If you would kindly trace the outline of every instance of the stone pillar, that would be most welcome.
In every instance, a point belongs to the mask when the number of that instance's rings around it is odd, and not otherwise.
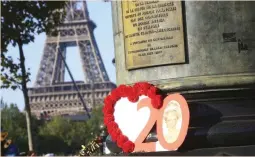
[[[175,2],[163,1],[131,1],[127,2],[113,1],[112,4],[115,50],[115,58],[117,74],[117,84],[131,84],[142,81],[147,81],[157,86],[167,94],[179,92],[188,100],[191,116],[190,126],[186,140],[180,149],[186,156],[189,151],[195,155],[200,153],[193,149],[201,149],[200,154],[210,155],[218,154],[222,152],[227,154],[240,155],[249,154],[249,151],[243,151],[251,148],[250,155],[254,155],[255,135],[255,41],[255,2],[233,1],[226,2],[200,1]],[[220,149],[220,147],[228,147],[229,149]]]

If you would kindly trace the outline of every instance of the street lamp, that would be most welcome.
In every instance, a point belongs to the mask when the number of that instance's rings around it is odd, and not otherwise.
[[[112,59],[112,63],[115,67],[115,58]]]

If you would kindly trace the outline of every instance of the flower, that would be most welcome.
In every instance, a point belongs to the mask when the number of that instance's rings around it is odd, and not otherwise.
[[[114,106],[115,102],[112,100],[111,95],[108,95],[104,100],[104,104],[107,105]]]
[[[138,82],[140,83],[136,83],[134,86],[135,89],[137,90],[138,94],[143,95],[147,95],[148,90],[149,90],[152,85],[146,82]]]
[[[117,89],[116,89],[112,90],[112,91],[110,95],[111,95],[111,99],[116,103],[121,97]]]
[[[113,106],[106,104],[105,105],[103,109],[103,111],[104,115],[111,114],[115,113],[114,112],[114,110]]]
[[[147,96],[151,98],[153,98],[153,95],[154,97],[157,93],[157,88],[155,86],[151,86],[147,93]]]
[[[124,143],[122,149],[123,147],[123,151],[126,153],[129,153],[134,151],[135,145],[133,142],[129,141],[128,141]]]
[[[124,135],[123,135],[119,136],[119,138],[117,140],[117,146],[121,148],[122,148],[123,144],[128,141],[128,138]]]
[[[102,143],[102,136],[101,138],[100,136],[96,138],[95,141],[97,143]]]
[[[117,129],[118,129],[118,126],[116,122],[112,121],[108,123],[110,124],[107,125],[107,129],[110,134]]]
[[[113,142],[117,141],[117,140],[119,136],[120,134],[121,136],[121,131],[118,127],[114,132],[113,130],[111,135],[112,141],[115,141]]]
[[[135,89],[131,87],[132,88],[127,88],[128,92],[127,91],[128,99],[128,100],[134,103],[138,101],[139,97],[138,93]]]
[[[144,95],[149,97],[151,101],[152,106],[156,109],[160,109],[162,107],[163,103],[163,98],[162,96],[157,94],[158,92],[158,88],[146,82],[138,82],[140,83],[136,83],[133,87],[124,85],[121,85],[117,88],[113,90],[112,91],[104,100],[105,105],[103,109],[104,117],[104,123],[107,127],[107,130],[111,137],[113,142],[116,142],[119,148],[120,147],[126,153],[133,152],[135,147],[135,144],[131,141],[129,140],[127,136],[123,135],[118,125],[114,120],[115,120],[113,113],[114,113],[114,107],[117,101],[123,97],[127,97],[130,102],[136,102],[139,100],[139,96]]]
[[[121,85],[117,88],[118,94],[120,97],[126,97],[127,93],[127,88],[129,87],[125,85]]]
[[[107,126],[110,122],[114,121],[114,116],[110,114],[106,115],[104,117],[104,124]]]
[[[135,94],[132,94],[128,96],[128,100],[134,103],[138,101],[139,98],[140,97]]]
[[[157,95],[152,98],[151,99],[152,106],[157,109],[161,108],[162,106],[162,96],[161,95]]]

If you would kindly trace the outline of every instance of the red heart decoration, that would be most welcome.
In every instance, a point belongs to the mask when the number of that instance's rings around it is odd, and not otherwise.
[[[159,89],[152,85],[146,82],[139,82],[141,83],[136,83],[133,87],[124,85],[120,85],[119,87],[115,89],[105,98],[103,111],[104,115],[104,123],[106,126],[108,131],[111,136],[113,141],[116,142],[119,147],[126,153],[136,151],[140,151],[140,148],[144,147],[140,144],[142,140],[146,135],[141,133],[135,143],[129,140],[127,136],[123,135],[123,134],[118,125],[115,121],[114,115],[114,109],[116,102],[122,98],[127,98],[130,102],[134,103],[138,101],[140,96],[146,96],[150,99],[143,99],[139,105],[137,110],[145,105],[150,108],[151,112],[153,111],[154,116],[150,117],[149,121],[153,121],[152,117],[156,118],[159,114],[163,115],[163,113],[166,108],[168,102],[172,100],[178,99],[177,101],[185,105],[180,105],[181,111],[184,111],[184,114],[182,114],[182,119],[184,120],[184,124],[181,126],[185,129],[181,129],[180,134],[181,134],[175,142],[169,145],[165,140],[159,143],[165,148],[173,150],[178,148],[183,142],[187,132],[188,125],[189,119],[189,111],[187,107],[187,103],[183,97],[179,95],[174,95],[173,97],[169,96],[164,100],[164,107],[162,108],[163,104],[163,100],[161,95],[159,93]],[[154,150],[155,143],[144,143],[149,150],[147,151]],[[162,128],[158,127],[157,126],[157,130],[162,132]],[[160,125],[163,125],[163,120],[159,120]],[[163,139],[163,135],[159,135],[159,139]],[[146,125],[145,128],[150,129]],[[188,116],[183,116],[187,114]],[[134,144],[137,143],[137,145]]]

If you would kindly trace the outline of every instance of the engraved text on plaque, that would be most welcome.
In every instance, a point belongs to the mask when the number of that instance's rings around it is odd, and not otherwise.
[[[134,1],[122,1],[122,10],[124,29],[125,53],[126,61],[126,65],[127,69],[133,69],[137,68],[169,64],[184,63],[185,61],[184,38],[183,27],[182,6],[180,1],[161,1],[157,0],[153,1]]]

